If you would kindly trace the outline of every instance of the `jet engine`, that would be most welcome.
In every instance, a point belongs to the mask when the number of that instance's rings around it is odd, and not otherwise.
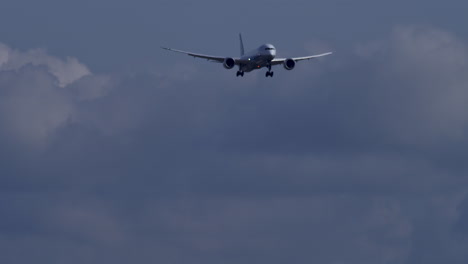
[[[286,59],[283,63],[283,65],[286,70],[290,70],[294,69],[296,63],[293,59],[290,58]]]
[[[223,64],[224,68],[228,69],[232,69],[235,65],[235,60],[233,58],[227,57],[226,59],[225,57]]]

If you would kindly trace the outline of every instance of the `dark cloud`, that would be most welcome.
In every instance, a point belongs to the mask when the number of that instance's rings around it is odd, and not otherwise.
[[[254,73],[240,79],[216,65],[191,60],[148,73],[113,75],[93,74],[76,59],[60,59],[43,52],[15,51],[2,45],[0,55],[0,172],[0,260],[4,263],[84,263],[126,263],[130,262],[203,263],[281,263],[285,262],[356,263],[439,263],[446,260],[452,263],[466,263],[467,167],[465,162],[467,138],[467,44],[450,33],[430,28],[398,27],[386,37],[376,41],[363,41],[353,51],[318,61],[298,64],[297,71],[286,72],[278,68],[274,79],[265,79]],[[329,47],[324,43],[310,41],[310,47]]]

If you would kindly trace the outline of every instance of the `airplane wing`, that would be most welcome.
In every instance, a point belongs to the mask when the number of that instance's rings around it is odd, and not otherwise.
[[[163,47],[160,48],[171,51],[185,54],[198,58],[206,59],[210,61],[216,62],[223,63],[226,57],[222,57],[207,55],[189,52],[180,50]],[[240,59],[235,58],[234,59],[237,65],[239,60]]]
[[[291,58],[292,59],[297,62],[297,61],[308,60],[315,58],[326,56],[332,54],[332,52],[326,52],[328,53],[324,53],[310,56],[301,57]],[[272,60],[271,65],[276,65],[284,63],[285,60],[287,60],[287,58],[277,58]]]

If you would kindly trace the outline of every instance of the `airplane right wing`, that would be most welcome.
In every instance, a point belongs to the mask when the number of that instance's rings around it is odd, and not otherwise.
[[[326,52],[328,53],[324,53],[316,55],[302,57],[298,57],[292,58],[291,59],[297,62],[297,61],[308,60],[315,58],[326,56],[332,54],[332,52]],[[278,59],[273,59],[271,64],[274,65],[281,64],[288,59],[284,58],[276,58]]]
[[[186,54],[193,57],[199,58],[206,59],[210,61],[221,63],[223,63],[226,58],[227,57],[221,57],[208,55],[195,53],[185,51],[174,49],[164,47],[160,47],[163,49],[175,52]],[[238,64],[240,62],[238,58],[234,58],[235,63]]]

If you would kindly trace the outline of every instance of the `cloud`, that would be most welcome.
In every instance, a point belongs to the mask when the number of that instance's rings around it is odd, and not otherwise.
[[[0,105],[1,111],[0,118],[2,127],[1,132],[5,136],[2,141],[11,142],[19,146],[26,145],[40,147],[44,147],[49,136],[53,135],[58,128],[66,124],[70,119],[76,108],[68,91],[61,89],[90,73],[87,67],[79,63],[77,59],[69,57],[64,60],[47,54],[44,50],[38,49],[23,52],[12,49],[5,45],[0,43],[0,85],[1,91]]]
[[[64,60],[48,54],[43,49],[34,49],[23,52],[12,49],[5,45],[0,43],[0,86],[1,90],[0,107],[1,111],[0,116],[2,127],[1,131],[4,135],[7,142],[11,141],[15,144],[42,148],[46,146],[59,128],[74,122],[74,117],[80,111],[77,107],[78,103],[84,100],[90,100],[98,98],[106,94],[112,82],[112,77],[104,75],[92,75],[86,66],[80,63],[76,58],[68,57]]]
[[[65,123],[68,119],[73,111],[73,107],[67,95],[56,86],[56,78],[48,72],[46,68],[30,66],[25,66],[15,71],[12,70],[0,72],[0,84],[2,97],[0,99],[0,118],[2,126],[2,132],[8,135],[8,138],[13,140],[20,145],[23,144],[40,145],[45,144],[45,141],[49,135],[54,133],[56,129]]]
[[[466,44],[461,41],[451,34],[438,30],[416,27],[397,27],[389,39],[381,43],[388,43],[382,45],[369,61],[377,60],[378,67],[374,74],[376,75],[374,89],[370,92],[371,100],[375,100],[375,107],[382,121],[381,125],[399,140],[414,144],[436,144],[441,141],[450,140],[456,141],[466,139],[465,129],[468,120],[467,115],[468,92],[465,88],[468,83],[468,79],[465,74],[468,69],[468,56]]]
[[[79,62],[76,58],[68,57],[64,60],[47,54],[45,50],[41,49],[33,49],[23,52],[16,50],[10,48],[4,44],[0,43],[0,71],[12,70],[16,70],[28,64],[31,64],[35,66],[45,66],[51,74],[57,78],[59,87],[63,87],[81,78],[82,77],[90,74],[89,68]]]
[[[167,67],[133,75],[92,74],[79,61],[56,58],[42,51],[21,52],[0,46],[0,165],[0,214],[10,216],[0,220],[0,262],[21,261],[82,263],[174,262],[232,263],[247,262],[267,263],[300,262],[340,263],[439,263],[444,259],[454,263],[466,262],[467,179],[466,151],[468,143],[466,109],[467,42],[454,35],[438,29],[408,26],[396,28],[382,39],[361,43],[352,51],[338,52],[324,60],[301,64],[298,71],[278,71],[274,79],[257,78],[254,72],[250,79],[235,79],[222,68],[183,65],[183,78],[178,77],[176,68]],[[332,46],[318,41],[310,41],[309,48]]]

